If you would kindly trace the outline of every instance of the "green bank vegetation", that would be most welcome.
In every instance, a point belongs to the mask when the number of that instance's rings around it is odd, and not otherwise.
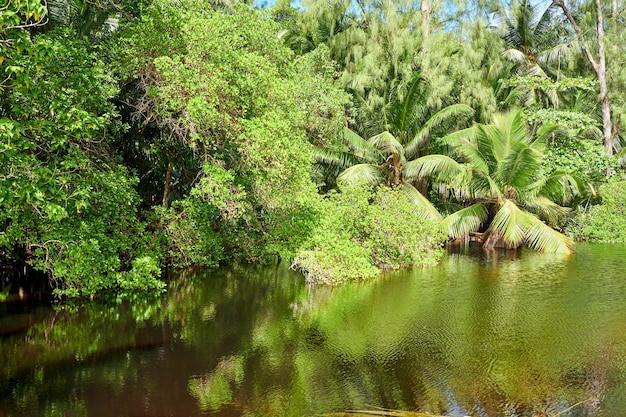
[[[216,266],[226,262],[288,262],[313,282],[334,283],[371,277],[385,270],[437,263],[446,239],[476,239],[488,248],[526,246],[543,251],[572,253],[575,239],[622,242],[624,182],[622,178],[624,106],[624,2],[581,1],[538,4],[526,0],[481,2],[471,7],[460,1],[385,2],[307,1],[297,8],[286,0],[262,7],[238,1],[162,0],[145,1],[9,0],[0,10],[0,255],[3,263],[25,264],[46,274],[59,295],[93,297],[106,290],[157,291],[165,286],[159,278],[166,266]]]

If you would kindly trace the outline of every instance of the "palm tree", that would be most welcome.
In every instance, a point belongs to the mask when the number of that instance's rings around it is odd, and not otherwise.
[[[517,64],[521,73],[525,75],[545,76],[546,67],[560,62],[565,56],[566,51],[570,44],[563,42],[567,35],[564,23],[564,19],[558,11],[558,6],[554,4],[539,3],[528,0],[519,0],[513,4],[509,10],[496,14],[494,23],[504,29],[503,38],[509,48],[503,54],[506,58]]]
[[[455,128],[459,125],[464,126],[467,121],[475,112],[472,108],[464,104],[452,104],[439,109],[432,104],[433,90],[430,80],[420,73],[414,73],[409,80],[393,79],[381,94],[381,101],[362,99],[357,116],[359,132],[365,136],[369,137],[383,131],[392,132],[399,142],[406,147],[407,155],[409,159],[417,157],[429,147],[431,135],[443,125],[445,129]]]
[[[401,96],[397,88],[380,111],[381,121],[385,130],[372,136],[367,140],[352,130],[345,128],[342,139],[346,151],[340,152],[319,148],[316,153],[317,166],[322,167],[325,175],[347,183],[364,182],[373,185],[401,186],[416,207],[419,214],[426,218],[441,219],[441,215],[427,199],[415,187],[418,178],[412,177],[405,172],[406,163],[419,156],[429,142],[431,133],[446,122],[453,121],[457,124],[473,115],[473,109],[466,105],[460,104],[451,105],[435,112],[427,103],[428,81],[420,75],[416,75],[403,91]],[[368,131],[377,127],[365,126],[363,130]]]
[[[416,212],[423,217],[437,220],[441,220],[441,215],[433,205],[412,184],[412,179],[404,174],[404,167],[407,162],[405,147],[388,131],[375,135],[366,140],[350,129],[346,128],[343,135],[343,142],[349,150],[342,152],[338,152],[322,148],[317,149],[315,156],[318,166],[326,176],[335,177],[338,183],[354,184],[365,183],[371,185],[387,185],[391,187],[401,187],[411,201],[416,207]]]
[[[443,218],[442,226],[451,238],[463,237],[486,226],[484,248],[492,248],[503,243],[508,249],[523,244],[540,251],[571,253],[574,247],[571,240],[542,221],[556,222],[566,214],[568,209],[554,202],[565,202],[569,198],[582,192],[584,186],[580,180],[563,172],[542,173],[542,156],[546,139],[558,128],[554,125],[544,125],[531,135],[524,120],[521,110],[515,110],[508,113],[495,115],[491,124],[479,125],[451,134],[445,139],[457,160],[444,155],[428,155],[407,163],[404,168],[405,175],[412,178],[430,178],[439,190],[470,205]]]

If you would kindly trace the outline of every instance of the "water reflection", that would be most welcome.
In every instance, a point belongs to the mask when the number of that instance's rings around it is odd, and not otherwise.
[[[78,312],[53,312],[30,326],[27,333],[0,338],[0,415],[170,416],[231,415],[264,416],[301,416],[372,407],[426,411],[434,414],[488,416],[531,416],[537,413],[566,416],[620,416],[626,408],[626,291],[624,246],[583,245],[574,257],[550,256],[523,251],[470,254],[471,246],[452,251],[437,268],[401,272],[374,281],[334,287],[306,287],[298,275],[284,268],[256,269],[252,268],[180,274],[164,296],[130,303],[85,306]]]

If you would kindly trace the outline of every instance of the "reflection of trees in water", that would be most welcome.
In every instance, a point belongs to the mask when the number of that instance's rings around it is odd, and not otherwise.
[[[30,328],[28,346],[16,338],[0,341],[5,378],[0,383],[0,411],[9,404],[33,404],[23,415],[48,415],[53,408],[74,415],[106,403],[116,404],[118,414],[219,415],[304,415],[370,406],[427,411],[435,414],[491,416],[528,416],[542,411],[551,416],[576,405],[567,416],[619,415],[623,407],[616,392],[626,381],[625,311],[611,311],[625,292],[611,285],[611,277],[591,279],[590,259],[601,255],[581,253],[579,257],[566,259],[523,251],[519,259],[470,258],[452,254],[437,268],[402,273],[373,281],[340,286],[309,288],[284,268],[225,270],[219,272],[183,274],[171,283],[167,294],[159,298],[102,306],[84,306],[78,313],[58,312]],[[38,364],[45,364],[41,371],[30,371]],[[69,395],[66,387],[74,387],[76,394]]]

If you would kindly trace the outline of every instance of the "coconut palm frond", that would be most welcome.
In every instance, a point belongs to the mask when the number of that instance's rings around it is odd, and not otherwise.
[[[475,169],[470,171],[469,180],[469,188],[471,189],[473,197],[494,201],[504,201],[503,191],[500,184],[490,175],[482,170]]]
[[[404,148],[400,142],[390,133],[387,131],[385,131],[368,139],[368,142],[375,148],[388,154],[397,154],[404,158]]]
[[[416,117],[418,118],[423,112],[427,95],[427,91],[429,87],[428,80],[420,74],[416,74],[408,84],[408,87],[403,98],[397,105],[392,114],[396,116],[394,122],[394,127],[400,131],[405,131],[410,129]]]
[[[578,132],[578,134],[580,137],[591,140],[595,140],[599,142],[603,141],[603,131],[597,126],[588,126]]]
[[[431,177],[440,178],[451,178],[457,175],[464,170],[464,166],[450,157],[444,155],[432,154],[416,159],[405,164],[403,172],[404,175],[407,180],[412,181],[423,178]]]
[[[452,213],[444,218],[441,223],[441,230],[451,238],[456,238],[469,235],[468,234],[479,230],[481,225],[488,219],[488,211],[483,203],[477,203]]]
[[[502,57],[511,62],[521,64],[527,64],[528,60],[527,56],[523,52],[519,50],[514,48],[511,48],[506,50],[501,53]]]
[[[438,210],[434,207],[430,201],[425,197],[414,187],[410,184],[406,183],[402,183],[402,188],[405,193],[412,204],[416,205],[416,211],[419,216],[428,219],[439,221],[443,218],[442,217]]]
[[[524,201],[525,208],[534,213],[539,217],[547,219],[549,223],[556,224],[565,217],[571,210],[571,209],[559,205],[553,201],[545,197],[526,198]]]
[[[473,142],[474,138],[477,133],[476,125],[468,128],[459,130],[455,132],[449,134],[445,136],[441,139],[441,142],[449,146],[454,147],[459,145],[459,141],[464,140],[471,142]]]
[[[369,162],[377,162],[383,158],[380,153],[370,142],[363,138],[355,132],[348,128],[344,128],[342,137],[344,142],[353,152],[355,156]]]
[[[493,125],[498,131],[498,135],[503,142],[503,146],[507,147],[514,143],[523,142],[527,141],[527,128],[522,109],[514,110],[504,113],[498,113],[493,116]]]
[[[490,225],[490,229],[498,232],[503,237],[504,241],[515,246],[521,245],[525,240],[527,232],[535,223],[535,220],[541,222],[535,216],[522,210],[511,200],[505,200],[504,204],[500,207]]]
[[[523,142],[519,142],[512,145],[509,153],[503,161],[501,161],[495,174],[504,187],[512,187],[516,189],[528,186],[532,181],[540,168],[540,155],[533,149]]]
[[[349,184],[362,184],[364,183],[372,185],[378,185],[383,183],[387,180],[387,175],[384,169],[379,166],[371,164],[357,164],[345,170],[338,176],[337,181]]]
[[[353,154],[345,152],[341,152],[333,151],[329,149],[318,147],[314,147],[312,151],[314,160],[319,164],[327,166],[332,166],[342,170],[354,165],[356,159]]]
[[[533,249],[544,252],[570,254],[575,251],[574,241],[566,236],[553,229],[539,220],[535,218],[532,225],[527,232],[526,239],[526,244]]]
[[[545,78],[549,77],[547,75],[541,66],[535,63],[531,64],[526,67],[526,75],[540,77]]]
[[[543,151],[543,146],[550,137],[554,134],[563,130],[562,126],[552,123],[545,123],[538,128],[534,136],[530,142],[530,146],[539,151]]]
[[[595,195],[595,190],[592,184],[575,175],[560,170],[554,172],[531,185],[530,191],[534,191],[535,195],[539,195],[547,197],[557,201],[565,201],[574,196],[587,194]]]
[[[538,62],[549,66],[557,64],[564,61],[566,56],[568,52],[572,47],[572,43],[568,42],[564,43],[559,43],[542,51],[537,57]]]
[[[492,133],[493,126],[486,126],[482,125],[477,127],[477,132],[472,142],[468,141],[460,140],[455,148],[455,150],[464,156],[468,164],[488,174],[496,169],[498,162],[496,152],[498,145],[502,142],[498,137],[498,132]]]
[[[458,119],[461,118],[468,119],[474,114],[474,110],[469,106],[462,104],[455,104],[442,109],[433,115],[427,120],[419,131],[415,135],[406,146],[406,153],[409,158],[415,155],[418,149],[424,145],[432,130],[436,128],[446,121],[452,118]]]

